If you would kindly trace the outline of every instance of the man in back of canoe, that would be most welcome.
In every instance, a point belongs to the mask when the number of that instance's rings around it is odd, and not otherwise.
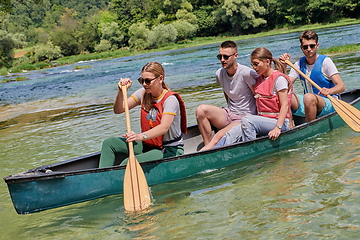
[[[223,66],[216,73],[216,82],[222,86],[227,104],[227,108],[221,108],[216,106],[205,104],[199,105],[196,110],[196,117],[199,129],[205,145],[201,150],[211,149],[224,135],[230,129],[240,123],[242,117],[248,114],[256,114],[256,109],[255,100],[252,87],[256,82],[258,75],[253,69],[235,62],[238,55],[236,42],[230,41],[224,41],[220,46],[219,53],[217,56]],[[212,137],[212,126],[213,126],[220,130]]]
[[[317,53],[317,49],[319,48],[318,35],[312,31],[303,31],[299,38],[301,44],[300,47],[305,56],[293,65],[298,68],[312,80],[322,88],[320,91],[313,86],[292,68],[288,76],[293,83],[299,77],[304,90],[304,95],[299,95],[293,94],[293,97],[291,106],[293,115],[305,117],[307,123],[317,118],[335,111],[330,101],[326,96],[331,95],[336,98],[338,98],[339,94],[345,90],[345,86],[333,61],[328,57]],[[286,53],[280,57],[280,60],[290,60],[290,55]]]

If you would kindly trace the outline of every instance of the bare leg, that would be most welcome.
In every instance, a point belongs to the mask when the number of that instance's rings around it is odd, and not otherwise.
[[[320,96],[315,94],[308,93],[304,95],[304,102],[306,123],[316,119],[316,116],[321,112],[325,105],[325,103],[324,99]]]
[[[209,144],[212,138],[211,133],[212,132],[211,125],[219,129],[225,128],[226,124],[225,114],[223,109],[215,106],[204,104],[202,104],[197,107],[196,112],[196,117],[199,129],[203,139],[205,145]]]
[[[296,94],[292,94],[291,105],[290,114],[289,123],[289,127],[291,130],[294,126],[293,116],[291,110],[292,110],[296,111],[299,107],[300,105],[300,101],[297,95]]]
[[[208,144],[203,147],[200,151],[207,150],[213,148],[221,139],[231,128],[241,123],[239,122],[232,122],[222,129],[217,132]]]
[[[291,105],[291,109],[293,109],[295,111],[299,108],[300,104],[298,96],[296,94],[292,94]]]

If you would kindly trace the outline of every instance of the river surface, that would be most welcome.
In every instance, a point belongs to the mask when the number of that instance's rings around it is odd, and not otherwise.
[[[0,183],[0,239],[360,239],[360,135],[345,126],[329,133],[323,134],[281,151],[186,179],[152,186],[151,191],[154,198],[154,204],[149,212],[141,214],[124,214],[122,194],[27,215],[19,215],[15,212],[5,182]],[[0,168],[3,177],[43,165],[50,164],[98,151],[103,140],[110,136],[118,136],[125,132],[125,116],[112,114],[112,105],[117,89],[117,83],[120,77],[128,77],[135,80],[139,77],[142,66],[151,61],[157,61],[163,64],[166,72],[165,80],[173,90],[179,92],[185,101],[188,115],[188,124],[195,124],[195,108],[202,103],[224,106],[225,102],[221,89],[215,82],[214,72],[222,66],[216,58],[219,44],[105,60],[90,61],[38,71],[31,71],[19,75],[27,77],[26,81],[0,84]],[[254,48],[262,46],[271,50],[277,59],[284,52],[290,52],[293,62],[302,56],[299,46],[300,32],[239,41],[239,63],[250,65],[249,55]],[[342,27],[318,30],[320,47],[324,48],[348,44],[360,43],[360,24]],[[353,52],[331,56],[337,66],[348,89],[359,87],[360,52]],[[139,108],[131,110],[132,130],[139,131]],[[135,81],[129,92],[134,91],[141,86]],[[302,91],[297,83],[296,92]]]

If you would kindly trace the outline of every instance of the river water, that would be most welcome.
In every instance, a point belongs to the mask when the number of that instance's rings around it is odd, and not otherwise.
[[[150,187],[155,201],[149,212],[142,214],[124,214],[122,194],[27,215],[18,215],[14,209],[5,182],[0,184],[0,239],[244,239],[360,239],[360,135],[345,126],[336,130],[305,141],[285,150],[189,178]],[[196,124],[194,110],[201,102],[224,107],[225,103],[221,89],[215,82],[214,73],[221,65],[216,58],[219,43],[205,46],[119,58],[110,60],[82,62],[39,71],[31,71],[20,75],[29,78],[25,81],[0,84],[0,164],[3,177],[36,167],[99,151],[103,140],[110,136],[118,136],[125,131],[125,116],[112,114],[112,105],[117,89],[117,82],[120,77],[129,77],[134,80],[139,78],[141,67],[150,61],[157,61],[163,64],[166,72],[166,80],[172,89],[180,93],[187,105],[188,124]],[[285,52],[290,53],[293,61],[301,57],[298,38],[300,33],[287,34],[239,41],[239,62],[249,66],[249,54],[254,48],[262,46],[271,50],[276,58]],[[343,27],[317,30],[322,48],[347,44],[360,43],[360,24]],[[359,87],[360,52],[354,52],[331,56],[337,66],[348,89]],[[131,110],[132,127],[134,131],[139,131],[138,108]],[[141,86],[135,81],[129,92],[134,91]],[[296,85],[297,91],[301,92],[300,86]]]

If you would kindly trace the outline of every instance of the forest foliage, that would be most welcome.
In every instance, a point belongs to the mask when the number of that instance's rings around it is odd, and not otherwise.
[[[15,64],[23,62],[32,62],[51,61],[61,57],[82,54],[107,51],[122,48],[130,48],[135,50],[152,49],[164,46],[170,43],[183,43],[195,37],[216,36],[230,36],[253,33],[279,28],[303,25],[308,24],[334,22],[345,17],[360,18],[360,4],[358,0],[195,0],[50,0],[2,0],[0,4],[0,67],[9,68]],[[13,57],[14,49],[25,47],[30,49],[26,55],[15,62]]]

